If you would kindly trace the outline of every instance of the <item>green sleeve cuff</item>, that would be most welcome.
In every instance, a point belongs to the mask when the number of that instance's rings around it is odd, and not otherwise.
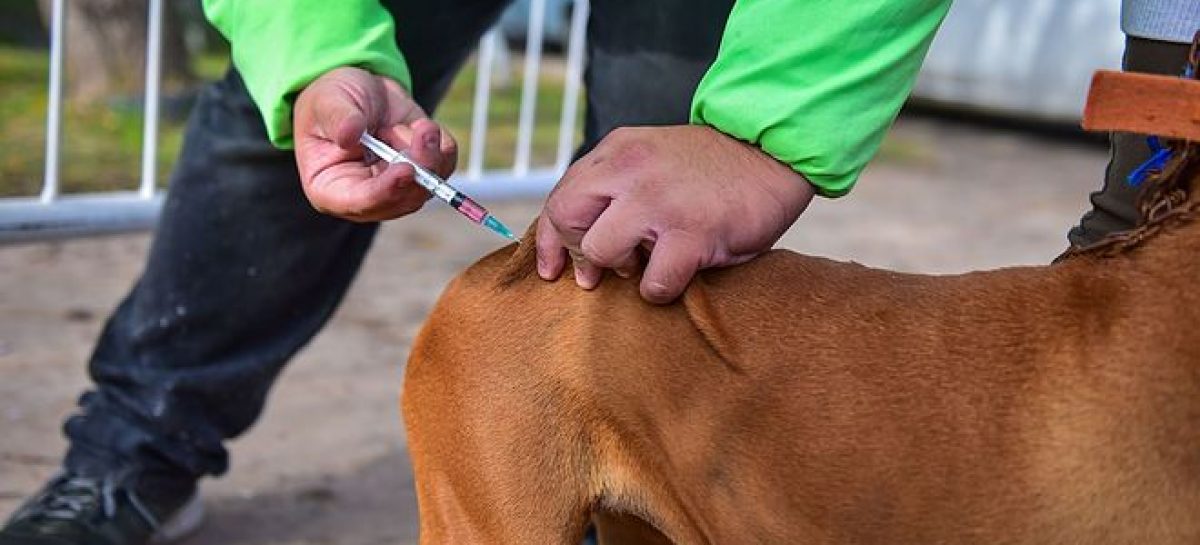
[[[822,196],[835,197],[848,193],[866,164],[877,152],[886,131],[907,98],[933,36],[949,8],[949,0],[855,0],[847,2],[780,0],[743,0],[736,3],[728,21],[717,58],[701,82],[693,98],[691,122],[708,125],[757,146],[806,177]]]
[[[295,97],[304,87],[321,75],[337,67],[355,66],[395,80],[407,88],[411,88],[411,79],[408,68],[396,44],[394,22],[388,12],[375,0],[204,0],[203,5],[206,16],[231,44],[233,63],[242,75],[251,96],[261,113],[271,142],[278,148],[292,148],[292,108]]]

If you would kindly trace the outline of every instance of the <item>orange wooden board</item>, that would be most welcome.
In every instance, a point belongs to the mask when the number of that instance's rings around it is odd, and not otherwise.
[[[1083,117],[1083,128],[1087,130],[1104,131],[1120,131],[1149,134],[1200,142],[1200,81],[1164,76],[1112,71],[1099,71],[1094,75]]]

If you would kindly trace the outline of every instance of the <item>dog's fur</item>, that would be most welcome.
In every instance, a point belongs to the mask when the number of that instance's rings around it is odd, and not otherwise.
[[[607,277],[595,291],[582,291],[566,278],[550,284],[536,278],[532,240],[488,256],[452,281],[418,338],[407,369],[404,407],[419,496],[422,544],[578,545],[589,521],[596,520],[604,543],[707,544],[1123,544],[1194,545],[1200,542],[1200,272],[1200,223],[1184,221],[1148,234],[1139,245],[1112,256],[1079,255],[1055,265],[941,276],[903,274],[776,250],[740,267],[702,272],[674,306],[651,306],[640,299],[635,280]],[[1178,175],[1197,180],[1200,165]]]

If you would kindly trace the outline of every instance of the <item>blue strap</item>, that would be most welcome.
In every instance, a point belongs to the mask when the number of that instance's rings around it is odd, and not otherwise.
[[[1127,182],[1130,186],[1139,187],[1144,180],[1153,172],[1161,171],[1172,154],[1171,149],[1164,147],[1157,136],[1149,136],[1147,141],[1152,153],[1151,157],[1131,172],[1127,177]]]

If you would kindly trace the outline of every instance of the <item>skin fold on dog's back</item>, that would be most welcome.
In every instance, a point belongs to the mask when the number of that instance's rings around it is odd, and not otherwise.
[[[1033,544],[1200,543],[1200,341],[1196,291],[1181,288],[1196,279],[1200,237],[1173,232],[1139,259],[1075,259],[1059,265],[937,277],[903,274],[775,250],[740,267],[701,273],[675,305],[652,306],[639,299],[636,281],[608,276],[595,291],[581,291],[568,279],[545,283],[534,274],[533,240],[500,250],[465,271],[447,288],[414,346],[406,377],[404,407],[420,502],[422,544],[578,544],[586,525],[598,513],[602,540],[612,516],[643,524],[644,543],[928,543]],[[1187,261],[1189,268],[1157,266],[1165,260]]]

